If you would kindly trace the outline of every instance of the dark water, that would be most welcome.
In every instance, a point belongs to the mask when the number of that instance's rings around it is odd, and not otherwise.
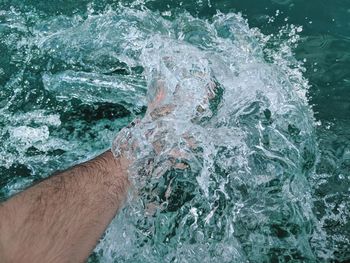
[[[137,61],[137,48],[126,49],[124,61],[119,55],[114,55],[135,32],[128,29],[128,23],[115,25],[123,15],[132,14],[124,7],[120,7],[117,1],[0,1],[0,139],[0,198],[5,199],[38,179],[87,159],[108,148],[119,130],[145,110],[146,81],[144,77],[144,66]],[[301,237],[310,240],[312,253],[295,245],[295,253],[279,248],[264,251],[236,247],[249,255],[244,259],[251,262],[348,262],[350,258],[350,109],[350,1],[297,1],[287,0],[253,1],[147,1],[142,5],[124,1],[122,6],[130,6],[131,10],[141,9],[146,18],[137,21],[135,28],[146,35],[155,32],[166,33],[169,27],[157,18],[162,16],[176,27],[176,23],[184,22],[184,32],[193,25],[187,32],[201,32],[205,20],[212,21],[217,13],[230,14],[241,13],[251,28],[258,28],[263,35],[271,37],[264,53],[280,54],[276,50],[281,48],[281,43],[287,43],[295,58],[304,63],[303,77],[309,81],[307,97],[314,114],[315,134],[313,138],[317,141],[317,153],[314,158],[315,164],[306,178],[309,185],[304,196],[311,196],[312,210],[316,221],[311,232]],[[128,247],[122,248],[108,235],[90,259],[103,262],[136,262],[142,258],[135,251],[135,257],[118,258],[115,254]],[[286,240],[284,231],[294,232],[289,224],[286,229],[276,226],[278,240]],[[304,28],[296,33],[301,38],[296,45],[292,40],[295,36],[288,25],[292,24]],[[208,259],[198,252],[197,259],[203,263],[220,257],[214,254]],[[242,229],[237,243],[248,245],[239,238],[248,236],[249,229]],[[198,17],[197,24],[186,21],[186,17]],[[181,258],[172,262],[198,262],[194,260]],[[126,88],[125,92],[115,91],[120,85]],[[156,262],[156,255],[151,255],[148,262]],[[220,262],[240,262],[242,259],[231,260]],[[178,254],[188,255],[178,248]],[[186,13],[184,20],[177,19]],[[197,40],[188,38],[191,44]]]

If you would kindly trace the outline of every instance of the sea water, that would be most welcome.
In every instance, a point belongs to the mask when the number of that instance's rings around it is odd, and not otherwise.
[[[130,135],[139,147],[131,153],[138,158],[132,167],[135,189],[126,206],[111,224],[90,258],[90,262],[315,262],[346,261],[349,257],[349,159],[349,102],[348,98],[349,76],[346,70],[348,36],[346,14],[350,7],[341,3],[313,5],[296,1],[265,1],[240,3],[220,1],[191,1],[183,2],[145,1],[125,2],[105,1],[64,1],[47,4],[41,1],[30,3],[2,1],[0,7],[0,74],[1,198],[5,199],[51,173],[88,159],[108,148],[116,136],[121,140]],[[172,113],[156,118],[146,110],[148,102],[152,101],[160,83],[166,94],[165,105],[172,105]],[[143,123],[117,133],[134,119],[144,117]]]

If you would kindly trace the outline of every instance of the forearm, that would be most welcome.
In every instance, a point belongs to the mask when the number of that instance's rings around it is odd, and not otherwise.
[[[112,153],[108,151],[95,159],[54,176],[19,194],[1,205],[0,210],[0,258],[5,258],[4,262],[81,262],[86,259],[102,234],[121,206],[126,196],[129,183],[122,165],[112,157]]]

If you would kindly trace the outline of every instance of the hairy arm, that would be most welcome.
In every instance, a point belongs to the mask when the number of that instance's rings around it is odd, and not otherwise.
[[[108,225],[122,205],[126,197],[129,184],[126,172],[127,162],[120,157],[117,161],[111,152],[108,151],[92,160],[55,175],[17,195],[0,205],[0,258],[2,263],[13,262],[19,263],[24,262],[83,262],[89,255]]]

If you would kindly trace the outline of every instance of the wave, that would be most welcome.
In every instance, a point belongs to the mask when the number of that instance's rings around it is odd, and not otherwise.
[[[121,11],[125,25],[137,25],[132,31],[133,40],[132,59],[144,68],[144,75],[148,85],[148,110],[143,120],[121,132],[114,146],[115,155],[120,154],[120,145],[129,144],[130,153],[137,160],[132,168],[137,196],[125,210],[97,249],[106,261],[130,262],[134,261],[155,262],[161,260],[178,262],[258,262],[298,260],[315,261],[315,255],[310,241],[314,232],[312,206],[307,178],[313,172],[317,153],[313,117],[304,95],[308,82],[296,74],[279,55],[264,52],[265,44],[257,30],[250,29],[246,21],[238,14],[218,14],[210,21],[201,20],[184,13],[172,22],[146,10],[138,12],[136,17],[134,10],[125,8]],[[163,30],[149,31],[149,20]],[[114,244],[123,244],[113,253]],[[160,93],[162,98],[158,105],[153,104],[159,99]]]
[[[67,114],[58,114],[48,109],[22,114],[11,114],[11,108],[18,97],[14,94],[9,106],[0,109],[9,127],[1,133],[2,138],[10,138],[2,150],[12,160],[17,159],[8,153],[15,145],[20,156],[19,160],[36,171],[52,157],[45,151],[61,150],[67,152],[66,157],[57,161],[61,165],[76,156],[80,157],[93,148],[106,146],[117,130],[126,125],[130,118],[144,112],[144,118],[119,133],[113,149],[118,156],[120,144],[130,144],[130,155],[137,159],[131,168],[135,187],[128,204],[113,222],[95,250],[97,257],[104,262],[257,262],[316,261],[324,238],[314,216],[309,179],[313,175],[318,155],[313,114],[305,97],[309,84],[303,77],[303,66],[294,59],[292,48],[298,41],[301,28],[290,25],[280,31],[288,36],[286,42],[277,42],[281,35],[265,36],[257,28],[250,28],[247,21],[238,13],[218,14],[208,20],[196,18],[185,12],[179,13],[175,19],[147,9],[142,4],[138,7],[119,6],[96,14],[44,18],[34,13],[23,15],[12,11],[5,15],[9,22],[0,24],[0,33],[13,29],[12,38],[6,38],[5,43],[14,52],[12,56],[20,70],[4,88],[10,93],[21,83],[34,78],[42,93],[52,96],[75,114],[79,113],[78,107],[92,107],[87,114],[94,111],[94,105],[101,105],[101,112],[106,108],[103,103],[121,105],[114,112],[123,111],[123,118],[109,121],[76,122],[67,126]],[[36,59],[44,66],[30,76],[27,72]],[[44,153],[28,158],[28,149],[34,148]],[[29,28],[24,17],[29,17],[32,24]],[[49,165],[50,169],[58,165],[54,163]],[[74,107],[77,99],[81,103]],[[24,86],[23,93],[29,92]]]

